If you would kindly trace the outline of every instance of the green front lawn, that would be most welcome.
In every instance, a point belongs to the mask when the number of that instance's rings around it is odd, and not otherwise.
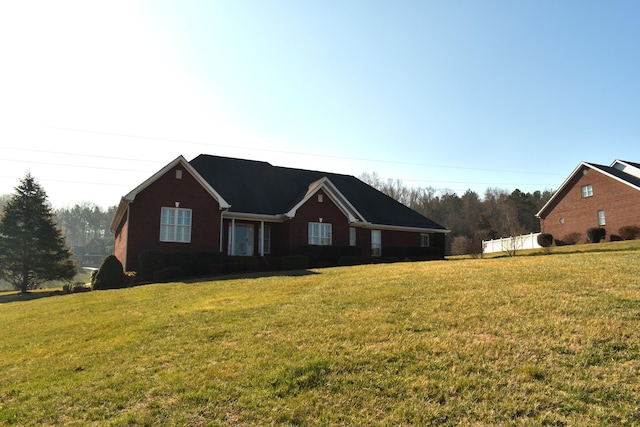
[[[471,259],[322,269],[295,276],[252,277],[205,282],[164,284],[8,302],[8,293],[0,295],[0,424],[31,425],[498,425],[640,425],[640,255],[637,244],[614,251],[476,260]]]

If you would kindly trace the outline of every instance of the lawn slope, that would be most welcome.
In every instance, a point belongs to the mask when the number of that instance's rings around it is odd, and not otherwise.
[[[454,425],[640,425],[640,253],[631,249],[613,252],[594,252],[545,256],[408,263],[314,270],[299,276],[278,276],[155,285],[12,302],[0,305],[0,423],[22,425]]]

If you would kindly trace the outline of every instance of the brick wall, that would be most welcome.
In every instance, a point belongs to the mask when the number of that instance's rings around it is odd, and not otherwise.
[[[567,184],[561,194],[557,196],[555,202],[547,208],[547,213],[541,219],[541,232],[554,235],[554,239],[561,240],[570,233],[579,233],[581,237],[580,243],[586,242],[587,230],[592,227],[598,227],[598,210],[604,210],[606,222],[604,226],[609,241],[611,235],[616,235],[620,227],[631,225],[640,225],[640,191],[630,186],[608,176],[594,169],[583,166]],[[586,185],[591,185],[593,189],[593,196],[583,198],[581,188]]]
[[[126,253],[126,268],[131,270],[136,267],[139,254],[146,250],[179,251],[194,251],[203,250],[220,251],[220,222],[221,214],[219,206],[200,184],[183,168],[179,165],[166,173],[137,195],[135,199],[129,206],[129,223],[123,227],[128,227],[128,247]],[[191,243],[160,242],[159,238],[160,230],[161,207],[175,207],[175,202],[179,202],[179,207],[192,210]],[[124,256],[116,238],[116,251],[120,256]],[[178,179],[175,170],[182,170],[182,178]]]

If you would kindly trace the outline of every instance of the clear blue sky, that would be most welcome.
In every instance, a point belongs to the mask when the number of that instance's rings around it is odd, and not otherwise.
[[[39,179],[55,207],[88,201],[107,207],[180,154],[190,159],[201,153],[269,161],[273,164],[357,175],[375,172],[383,179],[400,179],[406,186],[448,189],[462,195],[468,188],[481,194],[489,187],[527,191],[556,189],[581,161],[609,164],[616,159],[640,161],[640,3],[636,1],[257,1],[30,1],[0,2],[0,194],[9,194],[28,170]]]

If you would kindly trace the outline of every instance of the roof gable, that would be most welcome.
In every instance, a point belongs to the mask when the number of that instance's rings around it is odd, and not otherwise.
[[[610,166],[606,166],[593,163],[583,162],[579,164],[548,201],[535,216],[542,217],[549,207],[553,206],[557,199],[560,198],[564,191],[577,174],[585,168],[596,171],[633,188],[640,190],[640,165],[629,162],[624,162],[617,160]]]
[[[123,197],[128,201],[133,201],[138,193],[139,193],[148,187],[158,179],[175,167],[179,165],[183,166],[196,180],[200,184],[204,187],[207,192],[217,201],[218,201],[222,209],[228,208],[230,206],[213,187],[211,187],[207,181],[189,164],[183,156],[179,156],[174,160]]]
[[[174,168],[179,165],[183,167],[187,172],[191,174],[194,178],[219,204],[221,209],[227,209],[231,206],[187,161],[183,156],[179,156],[124,196],[121,200],[110,226],[111,231],[114,233],[126,212],[128,204],[134,201],[137,195],[156,181]]]
[[[329,196],[334,203],[348,218],[350,222],[365,221],[363,217],[326,176],[319,180],[314,182],[309,185],[308,190],[302,199],[291,209],[285,214],[288,217],[294,217],[298,208],[299,208],[317,193],[321,189]]]

